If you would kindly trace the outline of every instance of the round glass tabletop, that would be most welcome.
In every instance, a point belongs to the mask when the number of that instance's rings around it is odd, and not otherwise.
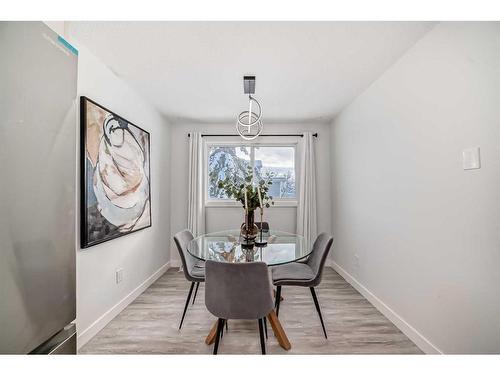
[[[240,235],[240,229],[235,229],[205,234],[195,238],[189,243],[187,249],[190,254],[201,260],[210,260],[224,262],[241,262],[262,261],[269,265],[278,265],[292,262],[306,258],[311,252],[311,248],[305,246],[304,237],[300,235],[271,230],[262,234],[263,241],[267,243],[263,246],[259,246],[252,244],[247,244]],[[260,240],[260,232],[256,240]]]

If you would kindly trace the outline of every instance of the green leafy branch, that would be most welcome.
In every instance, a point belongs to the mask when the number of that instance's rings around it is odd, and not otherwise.
[[[257,186],[259,187],[263,206],[267,208],[274,204],[273,197],[269,195],[269,189],[272,184],[271,177],[272,179],[272,173],[268,173],[265,178],[259,180],[256,186],[254,186],[253,181],[254,176],[252,167],[248,165],[244,177],[244,183],[239,183],[234,179],[227,177],[223,180],[219,181],[218,188],[223,190],[227,197],[234,199],[242,204],[244,208],[245,204],[245,189],[247,193],[248,210],[253,211],[260,206]]]

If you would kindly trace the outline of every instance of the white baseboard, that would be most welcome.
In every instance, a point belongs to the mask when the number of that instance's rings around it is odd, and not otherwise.
[[[177,268],[181,266],[181,260],[179,259],[171,259],[169,263],[169,268]]]
[[[125,297],[101,316],[87,328],[83,331],[78,333],[77,338],[77,348],[79,349],[84,345],[101,330],[124,309],[160,277],[171,267],[169,262],[167,262],[156,271],[142,283]]]
[[[396,326],[426,354],[443,354],[443,352],[439,349],[426,338],[412,326],[381,300],[351,275],[335,262],[332,260],[326,264],[333,268],[338,273],[352,286],[370,302],[376,308]]]

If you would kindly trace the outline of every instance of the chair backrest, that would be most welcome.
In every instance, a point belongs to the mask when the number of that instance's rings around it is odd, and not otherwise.
[[[267,265],[262,262],[236,263],[231,263],[211,261],[207,261],[205,267],[205,303],[208,310],[216,317],[226,319],[259,319],[265,317],[273,308],[272,286]]]
[[[269,232],[270,226],[269,228],[269,223],[267,222],[257,222],[255,223],[259,229],[260,231],[261,227],[261,223],[262,225],[262,231],[265,232]]]
[[[268,222],[262,222],[262,231],[265,232],[269,232],[270,227]],[[255,222],[255,224],[260,231],[261,228],[261,222]],[[246,224],[244,223],[242,223],[240,227],[241,228]]]
[[[185,230],[181,231],[174,235],[174,239],[181,259],[183,270],[185,276],[189,281],[193,281],[190,272],[194,266],[196,261],[194,257],[187,252],[187,247],[190,241],[194,239],[193,235],[189,230],[185,229]]]
[[[307,261],[307,263],[311,268],[315,274],[314,283],[316,285],[320,283],[322,276],[323,268],[332,245],[333,241],[333,237],[325,233],[321,233],[314,242],[312,254],[310,256]]]

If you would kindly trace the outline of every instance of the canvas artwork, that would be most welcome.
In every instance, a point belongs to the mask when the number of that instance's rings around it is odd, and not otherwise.
[[[84,248],[122,236],[151,226],[150,175],[150,137],[149,133],[96,103],[85,97],[81,97],[81,103],[82,175],[81,244]]]

